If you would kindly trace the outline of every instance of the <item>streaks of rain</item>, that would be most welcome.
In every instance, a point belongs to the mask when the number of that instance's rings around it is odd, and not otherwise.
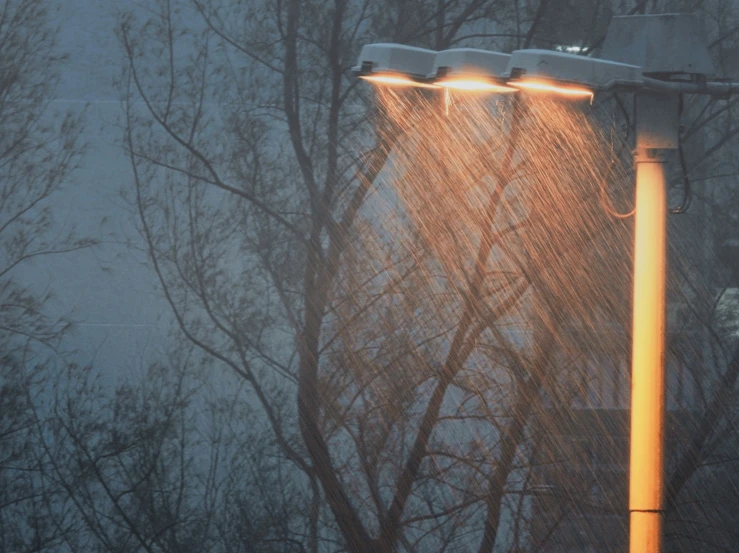
[[[575,467],[586,453],[547,438],[576,434],[578,422],[553,415],[563,407],[623,408],[628,405],[627,359],[631,261],[631,220],[612,217],[603,205],[603,190],[625,212],[634,176],[609,137],[607,116],[596,107],[537,98],[467,94],[445,96],[414,89],[380,88],[377,93],[385,118],[378,132],[400,133],[376,194],[357,225],[334,293],[332,339],[326,348],[333,380],[322,387],[331,397],[337,422],[352,419],[362,431],[359,446],[378,468],[367,476],[363,493],[369,508],[390,500],[391,483],[405,460],[420,443],[424,458],[408,508],[418,516],[417,526],[453,524],[456,519],[479,516],[496,492],[505,505],[508,492],[538,485],[531,472],[519,468],[565,461]],[[590,420],[589,434],[601,436],[607,456],[626,457],[626,449],[607,420]],[[615,509],[625,507],[625,472],[612,492],[595,498],[579,488],[570,490],[572,502],[600,501]],[[428,513],[421,497],[432,493],[446,523]]]

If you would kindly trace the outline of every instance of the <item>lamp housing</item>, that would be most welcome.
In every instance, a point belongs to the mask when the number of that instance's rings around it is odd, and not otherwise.
[[[513,51],[508,66],[503,76],[509,79],[509,84],[523,88],[535,88],[527,85],[538,85],[542,88],[565,93],[569,90],[575,93],[579,87],[588,90],[591,96],[594,91],[609,90],[621,87],[631,88],[641,86],[643,82],[641,68],[633,65],[562,52],[535,49]]]
[[[427,76],[432,72],[436,55],[435,51],[421,48],[391,43],[377,43],[366,45],[362,48],[357,65],[352,68],[352,72],[359,77],[389,84],[402,84],[424,86],[432,86],[427,83]]]

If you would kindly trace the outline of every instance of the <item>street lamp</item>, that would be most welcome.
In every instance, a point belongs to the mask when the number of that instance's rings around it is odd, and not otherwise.
[[[592,98],[594,92],[624,90],[636,94],[636,148],[634,154],[636,170],[635,232],[632,345],[632,373],[629,510],[630,514],[630,553],[660,553],[662,540],[665,391],[664,349],[665,325],[666,214],[667,208],[664,152],[678,148],[679,94],[704,94],[722,97],[739,92],[739,83],[708,80],[714,73],[709,51],[698,21],[690,14],[663,14],[659,15],[613,17],[602,51],[602,59],[544,50],[521,50],[513,52],[504,71],[497,64],[489,77],[492,92],[502,92],[498,88],[545,92],[576,98]],[[478,54],[435,54],[434,69],[419,80],[429,86],[442,87],[449,75],[464,74],[465,62]],[[421,67],[407,71],[409,76],[420,72]]]

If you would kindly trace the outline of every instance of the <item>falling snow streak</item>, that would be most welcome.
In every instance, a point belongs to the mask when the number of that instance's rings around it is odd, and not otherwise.
[[[454,295],[461,306],[481,251],[488,249],[477,312],[493,310],[521,280],[528,280],[545,305],[569,331],[562,334],[583,339],[592,338],[594,348],[604,341],[595,337],[605,331],[622,331],[629,309],[629,287],[631,239],[630,221],[618,221],[603,210],[602,189],[630,191],[631,173],[616,159],[607,134],[576,104],[537,99],[518,108],[518,122],[512,123],[513,100],[507,97],[453,95],[453,106],[447,116],[436,95],[425,95],[423,101],[386,90],[383,97],[388,113],[406,132],[397,146],[386,180],[390,200],[384,226],[405,226],[422,245],[406,244],[409,254],[426,251],[433,259],[426,264],[437,268],[427,287],[439,287],[438,276],[443,275],[445,290]],[[404,230],[396,228],[390,234],[402,237]],[[509,142],[516,126],[515,145]],[[507,163],[506,156],[513,149],[513,156]]]
[[[444,94],[398,88],[377,91],[388,127],[401,132],[376,191],[355,228],[334,291],[324,350],[327,362],[323,385],[328,406],[325,423],[337,464],[356,476],[348,485],[371,529],[380,534],[382,516],[396,491],[394,486],[417,439],[420,421],[429,407],[430,398],[441,389],[444,398],[402,518],[405,538],[428,551],[449,540],[463,548],[476,547],[490,507],[485,501],[495,489],[495,476],[503,473],[498,545],[534,538],[526,517],[531,508],[531,490],[540,485],[531,464],[576,463],[590,453],[547,442],[544,437],[570,435],[581,422],[551,414],[568,407],[626,407],[627,395],[628,315],[630,311],[631,220],[611,216],[603,201],[605,188],[612,202],[633,190],[630,170],[617,156],[620,146],[611,142],[612,132],[593,116],[589,105],[507,96]],[[588,489],[574,491],[562,505],[591,502],[613,512],[621,508],[619,493],[592,497]],[[590,432],[605,437],[613,420],[590,419]],[[612,455],[618,438],[602,446]]]

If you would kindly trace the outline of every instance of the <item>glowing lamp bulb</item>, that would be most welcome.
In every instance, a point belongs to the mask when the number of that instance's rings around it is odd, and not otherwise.
[[[573,98],[586,98],[592,100],[594,96],[594,92],[588,88],[566,85],[562,85],[551,82],[536,80],[519,80],[508,82],[511,86],[528,91],[550,93]]]
[[[450,78],[435,82],[437,85],[450,90],[471,91],[502,93],[516,92],[516,89],[486,80],[473,78],[463,78]]]
[[[419,82],[405,75],[386,73],[379,73],[377,74],[361,75],[360,78],[373,84],[379,85],[407,87],[428,88],[438,88],[437,84]]]

